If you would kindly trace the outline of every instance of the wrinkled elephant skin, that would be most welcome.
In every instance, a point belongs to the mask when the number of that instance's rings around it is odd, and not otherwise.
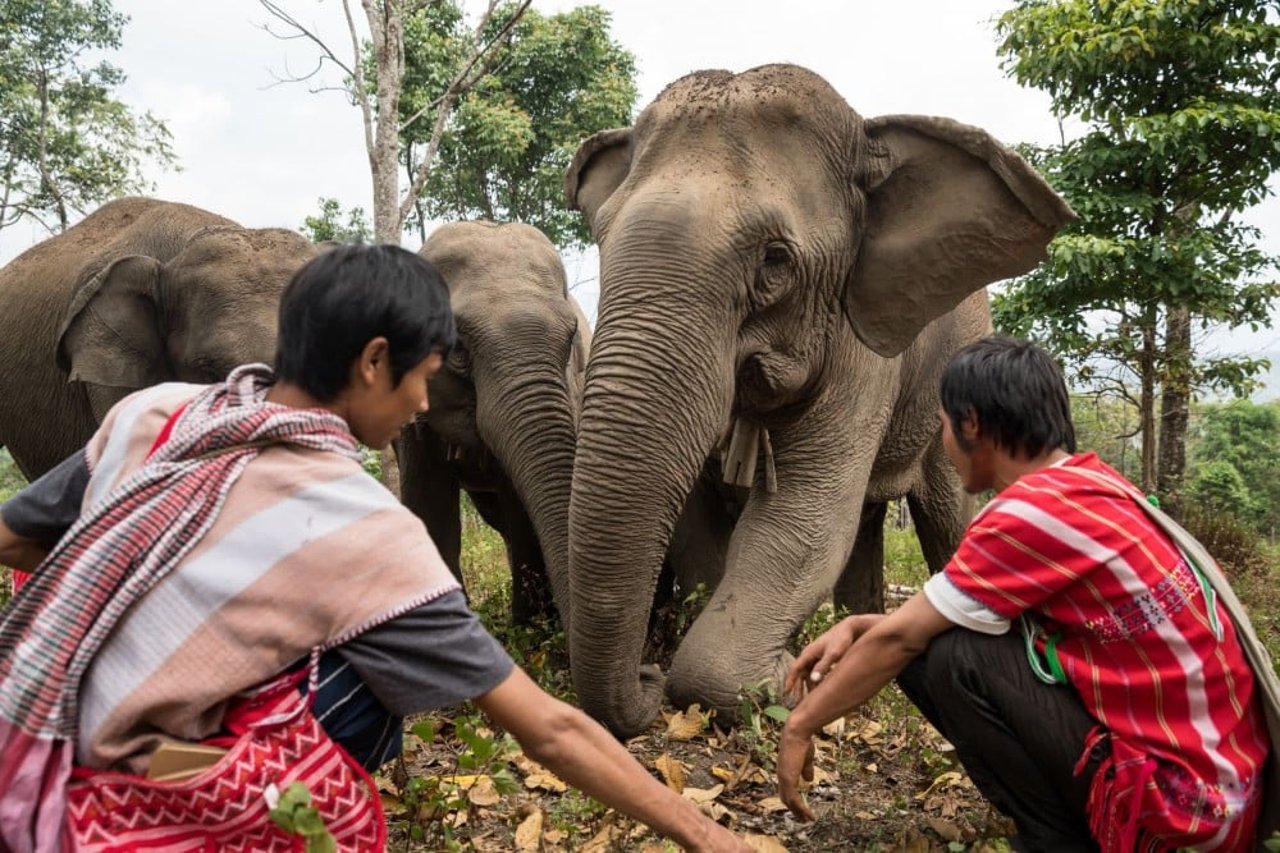
[[[125,198],[106,204],[68,230],[29,249],[0,270],[0,439],[24,474],[32,480],[83,446],[112,404],[131,392],[164,381],[207,383],[222,379],[239,363],[274,360],[278,300],[291,275],[319,250],[298,233],[282,229],[246,229],[227,219],[191,206],[143,198]]]
[[[422,518],[450,568],[461,580],[459,490],[465,488],[484,520],[504,537],[511,571],[513,619],[520,625],[546,613],[553,599],[567,612],[567,522],[574,449],[576,408],[590,340],[589,324],[567,290],[564,268],[554,245],[538,230],[526,225],[467,222],[442,225],[425,243],[420,253],[439,268],[449,288],[459,341],[430,386],[430,411],[400,438],[402,500]]]
[[[964,509],[958,485],[943,463],[938,435],[936,384],[939,367],[956,347],[989,331],[984,285],[1029,270],[1042,259],[1048,241],[1074,214],[1026,163],[983,131],[947,119],[907,116],[863,119],[822,79],[800,67],[777,65],[744,72],[698,71],[668,86],[630,128],[602,132],[584,141],[565,179],[568,202],[586,214],[600,248],[601,302],[587,371],[570,502],[569,567],[573,597],[569,655],[582,705],[621,736],[645,730],[662,699],[663,679],[641,661],[644,627],[659,568],[689,491],[713,450],[733,431],[751,438],[750,495],[730,539],[721,583],[679,647],[665,685],[677,705],[698,701],[732,719],[743,687],[777,681],[787,665],[785,642],[834,588],[847,563],[874,559],[877,541],[855,541],[864,503],[872,523],[883,517],[876,508],[893,495],[908,494],[931,562],[945,558],[961,533]],[[855,570],[841,594],[865,598]]]

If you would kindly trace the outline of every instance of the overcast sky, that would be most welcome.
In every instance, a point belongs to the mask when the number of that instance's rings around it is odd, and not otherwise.
[[[155,174],[156,196],[196,205],[251,226],[298,227],[323,195],[371,210],[370,182],[359,111],[337,92],[310,94],[303,84],[272,85],[275,77],[311,70],[318,55],[311,44],[275,40],[260,28],[271,19],[257,1],[179,2],[172,0],[115,0],[116,9],[130,16],[122,50],[112,58],[129,75],[121,97],[167,121],[182,171]],[[1054,142],[1059,136],[1044,94],[1019,87],[1000,72],[992,19],[1011,4],[994,0],[790,0],[596,0],[613,13],[613,36],[638,56],[641,108],[672,80],[694,69],[723,68],[738,71],[769,62],[796,62],[822,74],[861,114],[914,113],[948,116],[983,127],[1003,142]],[[278,0],[304,22],[313,25],[344,57],[350,50],[340,0]],[[1248,217],[1265,231],[1267,250],[1280,254],[1280,200],[1272,199]],[[32,227],[16,226],[0,235],[0,258],[7,259],[44,235]],[[1238,334],[1230,345],[1252,352],[1270,352],[1280,362],[1280,333]],[[568,258],[570,281],[594,278],[594,258]],[[570,0],[534,0],[534,8],[550,13],[580,4]],[[594,287],[589,281],[575,291],[593,315]],[[405,245],[417,249],[416,237],[406,234]]]

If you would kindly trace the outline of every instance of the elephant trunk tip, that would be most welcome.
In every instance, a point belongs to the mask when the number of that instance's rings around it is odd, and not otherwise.
[[[578,691],[583,710],[599,721],[617,738],[624,741],[645,733],[658,716],[663,701],[665,678],[655,664],[641,667],[638,680],[631,687],[611,693],[600,694],[597,690],[580,687]]]

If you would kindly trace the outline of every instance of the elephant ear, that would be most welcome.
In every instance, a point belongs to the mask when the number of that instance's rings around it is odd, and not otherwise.
[[[87,278],[77,289],[68,308],[58,340],[56,354],[57,366],[68,374],[70,380],[120,388],[144,388],[171,378],[164,340],[161,331],[158,292],[162,266],[155,258],[135,255],[119,258]]]
[[[618,128],[599,132],[586,139],[580,146],[566,174],[565,185],[566,203],[569,209],[582,211],[586,216],[595,236],[600,239],[597,217],[599,209],[625,179],[630,169],[632,132],[630,128]]]
[[[927,324],[958,305],[964,298],[989,283],[1026,272],[1046,257],[1045,248],[1059,228],[1076,218],[1074,212],[1019,155],[994,140],[983,130],[943,118],[897,115],[866,120],[868,143],[863,189],[867,191],[866,221],[855,266],[844,292],[844,311],[859,340],[882,356],[891,357],[904,350]]]

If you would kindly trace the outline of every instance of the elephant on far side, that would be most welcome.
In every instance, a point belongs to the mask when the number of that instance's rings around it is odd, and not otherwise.
[[[458,333],[458,342],[430,386],[430,410],[400,435],[399,444],[402,501],[423,519],[447,564],[460,580],[460,490],[465,488],[484,520],[504,537],[512,576],[513,620],[523,624],[546,612],[554,599],[567,625],[567,520],[578,403],[591,334],[586,318],[568,291],[562,262],[553,244],[536,228],[521,224],[458,222],[437,227],[419,252],[439,269],[448,285]]]
[[[902,115],[863,119],[822,78],[796,65],[769,65],[745,72],[699,71],[671,83],[629,128],[600,132],[583,142],[565,178],[568,203],[586,214],[600,249],[600,305],[586,377],[570,502],[570,571],[573,601],[568,639],[575,686],[582,706],[622,737],[646,730],[666,692],[680,707],[696,701],[733,720],[743,687],[779,683],[788,665],[787,640],[833,590],[850,562],[855,567],[836,591],[843,600],[872,601],[884,502],[907,494],[931,568],[939,569],[963,533],[965,500],[941,448],[936,380],[950,353],[990,330],[984,285],[1032,269],[1072,211],[1020,157],[980,129],[943,118]],[[667,679],[641,660],[649,600],[686,499],[716,447],[723,445],[728,477],[751,490],[727,544],[722,580],[676,651]]]
[[[68,230],[28,249],[0,270],[0,438],[27,479],[34,479],[85,445],[111,405],[133,391],[165,381],[208,383],[223,379],[237,364],[274,359],[279,297],[294,272],[320,250],[296,232],[280,229],[251,229],[193,206],[145,198],[124,198],[107,203]]]

